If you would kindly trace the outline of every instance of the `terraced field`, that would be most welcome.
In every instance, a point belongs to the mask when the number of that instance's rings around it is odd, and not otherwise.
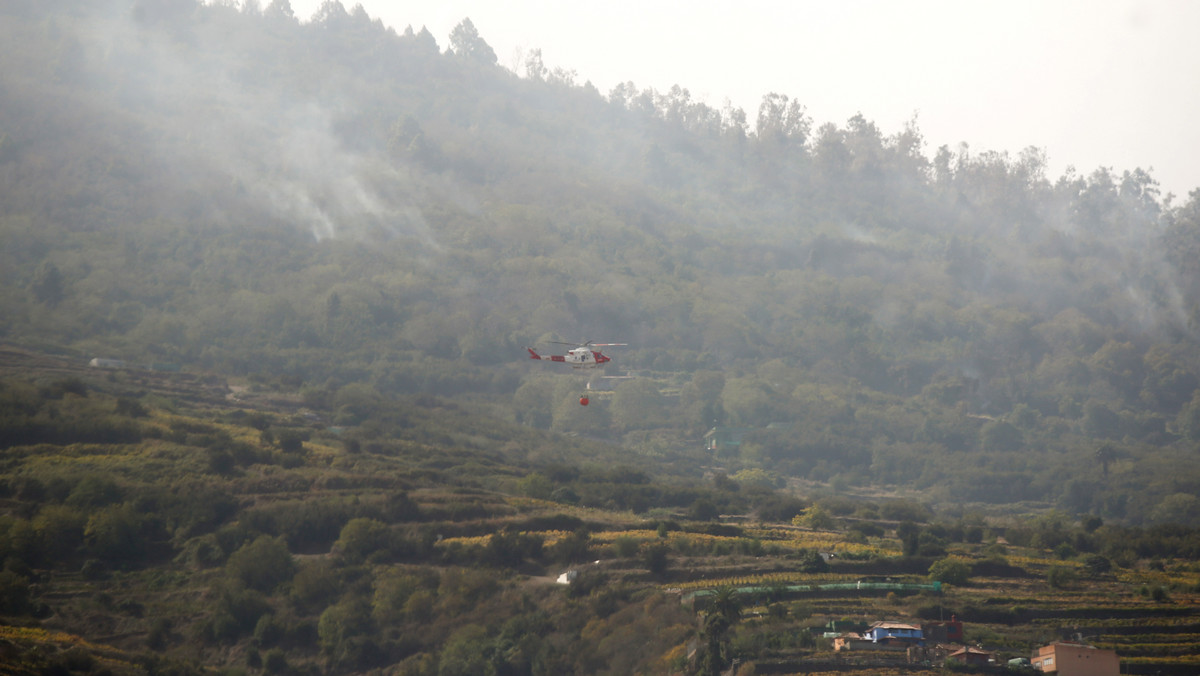
[[[0,593],[0,673],[200,673],[210,670],[279,673],[612,673],[685,674],[719,663],[737,673],[941,673],[941,659],[911,661],[903,654],[833,652],[832,633],[884,619],[918,624],[955,618],[964,624],[964,643],[992,652],[1000,666],[1054,640],[1070,639],[1118,652],[1124,674],[1188,674],[1200,668],[1200,563],[1183,556],[1108,556],[1101,543],[1108,526],[1061,525],[1061,534],[1083,549],[1011,544],[1019,531],[1003,523],[980,522],[973,543],[953,534],[964,530],[949,522],[900,523],[863,517],[874,505],[864,499],[855,517],[835,515],[825,530],[758,518],[753,512],[706,520],[689,519],[672,495],[704,496],[713,488],[682,486],[627,470],[598,472],[565,464],[572,454],[600,457],[625,451],[506,427],[431,398],[396,401],[385,417],[334,426],[331,411],[286,406],[289,396],[264,392],[232,399],[218,378],[88,369],[63,359],[10,349],[0,353],[8,432],[0,479]],[[635,488],[653,507],[641,512],[612,506]],[[563,491],[530,490],[533,475],[557,478]],[[1161,540],[1181,551],[1191,531],[1176,529]],[[908,552],[918,531],[926,551]],[[41,436],[33,443],[13,443],[20,435]],[[714,619],[736,607],[726,625]]]

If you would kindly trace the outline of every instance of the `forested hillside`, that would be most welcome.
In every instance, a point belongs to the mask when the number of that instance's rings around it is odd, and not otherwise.
[[[200,4],[192,0],[57,0],[0,4],[0,340],[85,361],[95,356],[244,378],[253,389],[291,391],[341,425],[357,425],[379,402],[413,394],[454,398],[498,420],[608,440],[658,464],[680,454],[776,485],[804,479],[842,490],[905,490],[943,513],[1054,508],[1119,523],[1200,523],[1200,295],[1200,191],[1164,197],[1150,172],[1137,168],[1088,168],[1048,177],[1043,151],[1031,147],[1016,157],[967,146],[928,148],[915,121],[891,136],[863,116],[828,123],[808,117],[802,92],[767,95],[758,111],[718,110],[694,100],[683,85],[662,93],[627,84],[602,93],[569,71],[545,69],[535,49],[517,74],[505,68],[467,19],[442,46],[423,28],[397,32],[332,0],[312,18],[294,16],[287,1]],[[590,340],[631,344],[611,351],[620,372],[636,375],[581,409],[582,378],[527,359],[526,344]],[[741,429],[741,444],[705,457],[701,437],[713,426]]]

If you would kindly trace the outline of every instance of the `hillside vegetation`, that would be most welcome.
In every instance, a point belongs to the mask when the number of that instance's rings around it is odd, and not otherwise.
[[[141,364],[164,363],[290,384],[328,401],[344,390],[484,399],[490,414],[540,428],[607,438],[650,454],[689,448],[713,425],[760,429],[723,462],[727,467],[852,486],[885,485],[920,489],[931,504],[1028,502],[1135,523],[1197,520],[1200,359],[1196,344],[1200,199],[1194,191],[1180,207],[1141,169],[1046,176],[1043,152],[1031,147],[1018,156],[943,147],[928,155],[915,121],[891,136],[863,117],[819,125],[787,94],[766,95],[752,125],[745,111],[711,109],[679,86],[662,93],[625,84],[604,95],[569,72],[545,70],[534,50],[519,76],[503,68],[467,19],[443,50],[426,30],[397,33],[332,1],[307,23],[296,20],[285,1],[239,11],[225,3],[76,1],[4,7],[0,148],[1,336],[18,343]],[[627,342],[616,363],[643,378],[624,381],[582,415],[573,402],[584,383],[526,361],[522,348],[549,339]]]
[[[860,114],[841,123],[811,120],[799,95],[769,93],[757,111],[711,108],[679,85],[663,93],[627,83],[603,93],[568,70],[545,68],[536,49],[511,71],[465,18],[443,46],[426,29],[397,31],[330,0],[310,19],[295,16],[286,0],[199,3],[194,0],[59,0],[0,4],[0,616],[0,663],[13,673],[359,672],[375,669],[404,674],[715,673],[739,661],[764,673],[813,672],[831,659],[827,622],[961,617],[974,642],[1011,657],[1071,631],[1118,650],[1127,669],[1183,673],[1196,667],[1197,528],[1200,524],[1200,192],[1163,196],[1149,170],[1101,168],[1048,177],[1044,151],[1030,147],[1015,157],[967,146],[927,148],[915,119],[889,135]],[[528,358],[525,346],[614,341],[607,380]],[[845,585],[880,577],[905,585],[885,597]]]
[[[856,667],[869,674],[913,668],[899,655],[835,655],[825,631],[885,619],[925,622],[957,617],[965,623],[966,639],[1008,660],[1064,636],[1119,650],[1126,673],[1191,673],[1197,663],[1200,531],[1180,526],[1128,527],[1054,513],[1033,519],[937,518],[918,502],[892,498],[862,499],[820,491],[807,499],[718,473],[703,480],[671,479],[665,466],[642,462],[620,447],[562,437],[485,418],[447,400],[421,396],[382,400],[356,424],[330,425],[333,410],[304,408],[294,395],[224,388],[216,379],[129,370],[102,372],[59,359],[8,349],[0,389],[4,455],[0,486],[0,644],[5,673],[189,674],[219,673],[565,674],[715,674],[737,661],[748,673],[812,673]]]

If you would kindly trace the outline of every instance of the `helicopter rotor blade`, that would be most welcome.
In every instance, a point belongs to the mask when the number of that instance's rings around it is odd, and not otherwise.
[[[589,341],[578,343],[562,341],[544,341],[551,344],[567,345],[577,347],[599,347],[622,346],[627,346],[627,343],[597,343],[589,340]]]

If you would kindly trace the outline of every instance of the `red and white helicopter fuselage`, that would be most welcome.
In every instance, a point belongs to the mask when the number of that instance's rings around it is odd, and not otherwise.
[[[600,367],[610,362],[611,358],[605,355],[599,350],[593,348],[598,347],[619,346],[627,344],[596,344],[589,342],[569,350],[566,355],[541,355],[532,348],[527,348],[531,359],[563,363],[568,364],[575,369],[588,369]]]

